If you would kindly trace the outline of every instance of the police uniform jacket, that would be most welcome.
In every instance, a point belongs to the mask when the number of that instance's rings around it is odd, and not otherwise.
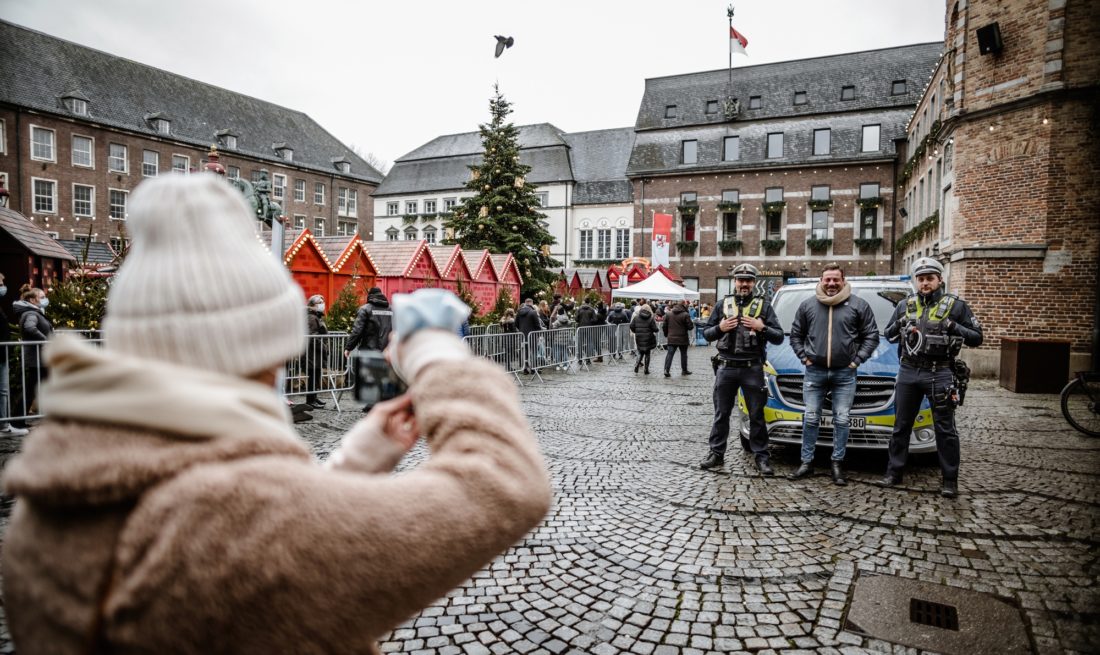
[[[729,332],[722,332],[718,324],[725,318],[724,307],[726,302],[723,298],[714,308],[703,332],[704,338],[709,342],[717,341],[718,355],[724,359],[737,360],[753,360],[762,362],[766,357],[766,343],[781,344],[784,338],[783,330],[774,311],[769,302],[764,301],[760,316],[765,324],[764,330],[756,334],[755,345],[751,339],[752,331],[749,327],[739,325]],[[743,309],[748,307],[753,298],[752,296],[742,298],[735,295],[728,297],[733,297]]]
[[[942,322],[945,334],[952,336],[960,336],[967,347],[977,347],[982,344],[984,337],[981,325],[965,301],[955,296],[954,301],[947,316]],[[918,293],[914,293],[897,305],[889,323],[883,333],[889,342],[898,344],[899,357],[905,360],[915,359],[907,353],[901,335],[903,325],[907,322],[906,311],[909,299],[917,298],[925,309],[921,318],[926,317],[933,307],[939,304],[945,293],[942,287],[926,297]],[[917,322],[918,327],[926,328],[927,324],[923,320]],[[917,361],[931,359],[927,357],[916,357]]]

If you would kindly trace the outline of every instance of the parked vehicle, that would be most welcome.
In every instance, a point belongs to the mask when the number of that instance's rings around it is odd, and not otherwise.
[[[782,345],[768,344],[765,371],[768,399],[764,412],[771,443],[801,444],[802,430],[804,364],[797,357],[789,345],[789,335],[796,311],[803,300],[814,296],[817,279],[794,279],[776,291],[771,302],[786,335]],[[896,345],[882,338],[872,357],[858,367],[856,396],[850,412],[850,435],[847,445],[849,449],[887,449],[895,420],[895,383],[900,367]],[[870,303],[881,334],[897,305],[913,291],[908,276],[877,276],[873,277],[848,277],[853,293]],[[935,452],[936,446],[930,406],[925,398],[915,422],[910,442],[910,453]],[[827,395],[823,409],[818,448],[832,448],[832,417],[830,400]],[[743,398],[738,398],[742,416],[740,437],[744,448],[748,446],[748,426],[747,411]]]

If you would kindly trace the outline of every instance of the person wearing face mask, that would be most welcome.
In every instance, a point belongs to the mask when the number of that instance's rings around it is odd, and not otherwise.
[[[746,263],[734,267],[731,272],[735,285],[735,292],[717,303],[703,331],[707,342],[717,342],[718,353],[713,359],[716,376],[713,397],[715,416],[709,438],[709,454],[699,467],[705,471],[723,466],[728,441],[730,417],[736,405],[738,390],[744,395],[749,417],[749,446],[759,472],[767,477],[775,474],[769,462],[768,437],[763,411],[767,397],[763,368],[766,352],[766,343],[779,344],[783,341],[783,330],[769,302],[753,293],[758,272],[755,266]]]
[[[851,285],[845,280],[844,271],[838,264],[829,264],[824,267],[815,295],[803,301],[796,311],[790,334],[790,346],[806,368],[803,383],[804,401],[801,466],[787,478],[795,481],[813,475],[812,461],[820,430],[821,414],[826,395],[830,391],[833,422],[833,447],[831,461],[831,475],[835,485],[847,485],[842,468],[850,429],[849,413],[855,397],[858,366],[871,357],[879,343],[879,335],[872,309],[866,301],[852,294]]]
[[[48,299],[44,291],[26,284],[21,289],[21,299],[12,304],[19,327],[22,341],[35,343],[23,346],[22,353],[25,374],[23,381],[21,412],[26,417],[32,413],[39,383],[47,377],[47,371],[42,356],[42,342],[47,341],[53,332],[52,324],[45,315],[45,310],[48,305]]]
[[[323,338],[311,338],[305,359],[309,382],[309,392],[306,396],[306,403],[316,409],[323,409],[327,406],[318,398],[317,392],[320,386],[322,367],[326,359],[327,351]],[[328,333],[327,327],[324,321],[325,306],[325,299],[320,293],[310,297],[307,303],[307,326],[309,335],[324,335]]]
[[[943,266],[937,260],[925,257],[914,262],[912,269],[915,292],[897,305],[884,334],[890,343],[897,342],[901,362],[896,384],[896,416],[889,446],[889,464],[885,475],[879,483],[883,488],[900,485],[907,458],[911,431],[923,400],[927,397],[931,405],[938,457],[942,476],[941,497],[957,498],[960,457],[959,439],[954,419],[955,408],[961,403],[960,378],[968,380],[969,370],[957,357],[962,346],[979,347],[983,341],[983,328],[964,300],[944,291]]]
[[[7,420],[10,415],[11,405],[9,371],[9,363],[11,356],[10,346],[4,344],[13,341],[10,326],[10,319],[6,311],[0,306],[0,437],[24,436],[29,432],[22,428],[12,426]],[[7,296],[7,288],[4,282],[4,276],[0,273],[0,298]]]

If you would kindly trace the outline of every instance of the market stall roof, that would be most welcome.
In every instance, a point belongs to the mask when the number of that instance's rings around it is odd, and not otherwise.
[[[644,280],[629,286],[612,290],[612,296],[617,297],[654,299],[659,300],[694,300],[699,298],[699,293],[690,289],[678,285],[670,280],[664,275],[656,271]]]

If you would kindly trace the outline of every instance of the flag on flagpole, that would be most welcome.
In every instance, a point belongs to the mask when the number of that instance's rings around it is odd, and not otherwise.
[[[747,56],[746,48],[748,44],[748,41],[746,37],[738,32],[731,26],[730,29],[730,44],[731,52],[739,53]]]
[[[659,265],[669,266],[669,244],[671,236],[671,227],[673,216],[670,214],[654,213],[653,220],[653,236],[651,264],[655,267]]]

